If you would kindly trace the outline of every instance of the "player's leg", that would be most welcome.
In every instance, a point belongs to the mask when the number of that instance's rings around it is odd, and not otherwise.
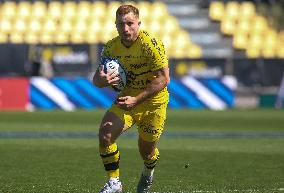
[[[163,130],[165,120],[166,110],[165,108],[160,108],[152,111],[146,111],[141,119],[141,121],[137,123],[138,127],[139,134],[138,145],[140,154],[144,162],[144,166],[137,188],[137,193],[148,193],[153,182],[154,169],[158,161],[159,157],[159,152],[157,146],[160,136]]]
[[[128,128],[125,124],[123,120],[116,115],[115,113],[107,111],[102,120],[102,122],[99,131],[99,149],[100,155],[106,171],[108,173],[109,179],[109,180],[104,187],[100,192],[101,193],[114,193],[121,192],[122,190],[122,186],[120,181],[119,180],[119,162],[120,156],[118,148],[116,143],[115,142],[116,140],[122,132]]]
[[[144,161],[144,163],[143,174],[148,176],[153,175],[153,172],[159,158],[159,152],[157,146],[156,148],[157,142],[158,141],[151,142],[143,140],[141,137],[139,137],[138,142],[139,151],[141,156]]]
[[[140,136],[138,140],[139,151],[141,156],[144,161],[144,164],[142,172],[137,188],[137,192],[140,193],[148,193],[150,189],[153,182],[154,170],[159,158],[159,152],[156,146],[157,145],[157,141],[153,142],[150,142],[143,140]]]

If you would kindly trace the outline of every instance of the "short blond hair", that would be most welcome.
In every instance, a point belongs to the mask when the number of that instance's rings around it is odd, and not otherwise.
[[[139,18],[139,10],[135,7],[132,5],[122,5],[119,7],[118,8],[116,12],[116,17],[120,16],[125,15],[131,12],[138,18]]]

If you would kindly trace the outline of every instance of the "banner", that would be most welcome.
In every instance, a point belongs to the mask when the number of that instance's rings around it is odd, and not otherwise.
[[[26,110],[29,104],[29,80],[25,78],[0,78],[0,110]]]
[[[83,77],[64,78],[60,77],[55,77],[51,79],[48,79],[40,77],[34,77],[30,79],[30,93],[31,105],[35,109],[41,109],[45,110],[60,109],[67,111],[71,111],[79,109],[109,108],[114,101],[117,95],[112,89],[106,88],[101,89],[94,86],[91,81]],[[234,106],[234,91],[236,88],[236,82],[234,78],[226,76],[221,78],[196,78],[189,76],[184,76],[183,78],[179,79],[172,78],[168,88],[170,95],[169,108],[174,108],[176,109],[181,108],[202,109],[223,110]]]
[[[230,75],[234,76],[241,85],[249,87],[252,86],[279,86],[282,76],[284,72],[284,65],[283,60],[279,59],[258,59],[236,58],[203,58],[201,59],[170,59],[170,64],[171,76],[179,78],[185,75],[190,75],[199,78],[219,78],[225,75]]]
[[[91,70],[91,56],[90,45],[84,44],[77,44],[71,45],[52,45],[30,46],[30,57],[32,68],[31,66],[32,75],[49,77],[56,76],[72,76],[87,75]]]

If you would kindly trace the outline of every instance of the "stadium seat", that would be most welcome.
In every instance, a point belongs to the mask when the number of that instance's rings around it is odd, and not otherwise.
[[[249,58],[257,58],[261,56],[261,54],[260,49],[258,49],[254,47],[247,47],[246,52],[246,56]]]
[[[243,1],[240,5],[240,18],[244,18],[248,19],[252,18],[255,14],[256,9],[254,4],[252,2],[246,1],[244,3]]]
[[[91,11],[92,11],[91,8],[91,2],[87,1],[81,1],[78,3],[77,10],[77,17],[83,20],[87,20],[90,19]]]
[[[42,22],[41,22],[38,20],[31,20],[28,24],[28,28],[29,32],[34,33],[39,33],[42,29]]]
[[[51,33],[47,33],[43,32],[45,33],[40,34],[39,38],[39,42],[43,44],[49,44],[54,43],[53,35],[49,34]]]
[[[263,36],[261,35],[255,35],[251,37],[250,36],[248,43],[251,47],[253,47],[257,49],[261,49],[263,46]]]
[[[33,33],[27,33],[24,37],[24,42],[30,44],[38,44],[39,43],[39,39],[37,34]]]
[[[227,35],[233,35],[234,31],[235,33],[236,28],[236,24],[235,19],[229,17],[224,19],[223,19],[221,23],[221,29],[222,33],[226,34]]]
[[[173,46],[173,42],[172,38],[170,34],[166,34],[162,36],[161,35],[161,39],[164,44],[166,52],[167,52],[168,55],[169,53],[169,52],[172,46]]]
[[[165,19],[165,20],[162,25],[163,25],[162,28],[163,34],[171,34],[177,31],[178,31],[179,27],[179,25],[177,19],[172,16],[167,16]]]
[[[10,42],[14,44],[20,44],[24,43],[24,39],[23,34],[19,33],[14,33],[10,35]]]
[[[48,9],[48,13],[47,18],[54,19],[59,19],[61,17],[62,13],[62,3],[58,1],[51,1],[50,3],[49,1]]]
[[[14,21],[13,29],[13,33],[24,33],[28,30],[27,27],[26,23],[23,19],[19,18],[18,19]]]
[[[225,18],[229,18],[232,19],[236,21],[239,18],[240,14],[239,16],[240,12],[240,6],[238,2],[234,1],[230,1],[226,4],[225,9]]]
[[[85,37],[83,33],[72,33],[70,37],[70,39],[71,43],[76,44],[80,44],[85,43]]]
[[[262,16],[256,16],[253,20],[252,27],[252,31],[256,33],[264,33],[268,28],[268,24],[266,19]]]
[[[187,51],[187,55],[186,56],[190,58],[201,58],[202,56],[202,48],[201,50],[200,46],[193,44],[192,43]]]
[[[92,20],[89,25],[89,32],[93,34],[98,34],[102,31],[102,27],[103,23],[102,23],[98,20]]]
[[[191,45],[190,45],[191,43],[189,35],[187,32],[180,30],[173,39],[173,42],[175,42],[175,44],[172,44],[172,46],[168,48],[168,53],[170,57],[180,58],[184,58],[189,57],[189,52],[191,51],[190,49]],[[168,47],[167,45],[166,48]]]
[[[102,19],[106,14],[106,12],[107,8],[105,3],[101,1],[96,1],[92,4],[91,11],[91,17],[92,21],[94,19]]]
[[[284,45],[284,30],[283,30],[281,31],[280,31],[278,35],[279,41],[280,44],[282,42]]]
[[[212,20],[221,21],[224,15],[224,10],[225,10],[223,2],[219,1],[214,1],[210,4],[209,11],[209,15]]]
[[[164,16],[168,15],[168,13],[166,5],[164,3],[160,2],[157,1],[157,2],[152,3],[151,10],[151,17],[154,18],[159,21],[159,20],[163,20]]]
[[[275,49],[277,45],[278,37],[278,33],[274,30],[271,29],[267,31],[264,36],[264,41],[263,39],[265,47],[266,48]]]
[[[274,58],[276,55],[275,49],[268,48],[264,48],[263,50],[262,48],[261,54],[263,57],[264,58]]]
[[[11,33],[12,29],[12,23],[9,19],[5,18],[0,18],[0,31],[3,33],[7,34]]]
[[[179,31],[176,35],[174,39],[174,42],[176,42],[176,48],[184,48],[189,42],[190,44],[190,38],[188,33],[184,31]]]
[[[82,34],[87,32],[88,31],[88,27],[85,21],[83,20],[77,20],[74,24],[73,28],[72,33],[81,33],[79,34],[83,33]]]
[[[160,37],[158,36],[160,36],[162,31],[163,31],[162,25],[158,20],[154,20],[150,23],[149,24],[147,28],[151,33],[152,35]]]
[[[137,6],[139,10],[141,16],[143,16],[142,19],[143,19],[142,21],[146,23],[147,22],[150,20],[151,20],[150,13],[151,15],[151,4],[149,2],[143,1],[141,1],[137,3]]]
[[[58,27],[59,27],[59,31],[64,33],[67,34],[71,34],[73,29],[73,25],[71,21],[69,20],[64,20],[66,19],[62,20],[61,21]]]
[[[99,35],[91,32],[88,32],[86,35],[86,42],[90,44],[95,44],[99,43],[100,39],[99,40]]]
[[[61,32],[60,33],[56,33],[54,38],[54,42],[58,44],[64,44],[69,42],[69,35],[67,33]]]
[[[10,1],[6,1],[2,4],[1,9],[1,14],[0,12],[1,18],[11,19],[11,20],[15,18],[16,16],[16,12],[17,4],[14,2]]]
[[[243,18],[239,20],[234,34],[242,33],[243,35],[243,33],[248,34],[251,32],[251,26],[253,21],[251,19]]]
[[[41,1],[36,1],[32,4],[31,9],[31,18],[36,18],[40,20],[42,20],[45,16],[46,18],[47,12],[47,6],[45,2]]]
[[[6,33],[0,32],[0,43],[7,43],[8,41],[8,37]]]
[[[61,17],[63,18],[72,20],[76,18],[75,16],[78,16],[76,15],[77,13],[77,4],[75,2],[71,1],[66,1],[62,6],[62,15]]]
[[[279,58],[283,58],[284,60],[284,42],[278,42],[278,44],[276,50],[276,54]]]
[[[30,19],[31,6],[30,2],[26,1],[23,1],[19,2],[16,10],[17,16],[18,18],[25,19]]]
[[[248,39],[248,35],[245,33],[238,33],[234,35],[233,38],[233,46],[237,49],[245,49],[247,46]]]
[[[58,28],[57,29],[57,25],[56,20],[54,20],[46,19],[43,24],[43,29],[45,32],[52,33],[56,32]]]
[[[109,18],[112,19],[113,21],[115,20],[116,12],[117,8],[121,5],[121,3],[116,1],[112,1],[108,4],[107,9],[107,16],[109,20]]]

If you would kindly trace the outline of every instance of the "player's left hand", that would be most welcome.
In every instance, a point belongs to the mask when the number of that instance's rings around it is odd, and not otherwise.
[[[116,101],[116,104],[121,108],[128,111],[132,109],[137,105],[137,101],[136,97],[128,96],[124,96],[122,97],[118,97]]]

